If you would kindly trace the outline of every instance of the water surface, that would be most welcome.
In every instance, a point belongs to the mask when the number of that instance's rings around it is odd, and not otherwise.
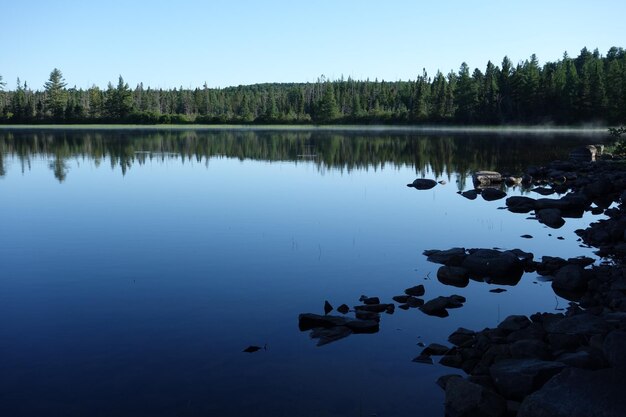
[[[592,218],[571,219],[558,231],[499,208],[504,202],[469,201],[456,193],[472,187],[471,172],[483,168],[518,173],[527,166],[565,157],[573,146],[589,143],[591,138],[574,136],[420,135],[409,132],[254,131],[28,130],[0,130],[0,262],[0,415],[15,416],[390,416],[443,415],[443,392],[433,383],[439,375],[459,371],[410,362],[421,350],[417,343],[444,342],[458,326],[476,329],[495,325],[507,315],[549,311],[567,305],[532,273],[500,295],[488,292],[495,287],[473,280],[467,288],[448,287],[436,281],[437,266],[421,256],[424,249],[446,249],[454,246],[520,248],[538,257],[592,255],[589,249],[580,247],[573,232]],[[468,303],[442,320],[414,309],[383,316],[378,334],[352,336],[321,348],[297,327],[297,316],[304,312],[322,313],[324,303],[357,305],[359,295],[378,296],[386,302],[415,284],[425,284],[427,300],[439,295],[462,294]],[[447,183],[423,192],[406,187],[416,176],[443,180]],[[241,351],[249,345],[267,347],[251,355]],[[509,189],[509,195],[539,196],[519,189]]]

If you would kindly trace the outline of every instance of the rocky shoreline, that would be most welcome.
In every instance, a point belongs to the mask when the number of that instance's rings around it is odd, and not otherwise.
[[[566,194],[558,199],[534,199],[527,197],[509,197],[505,204],[512,213],[534,213],[536,219],[552,228],[559,228],[567,217],[580,217],[584,211],[608,215],[607,219],[594,222],[587,229],[575,231],[584,244],[598,248],[596,254],[611,260],[595,266],[591,258],[575,258],[567,259],[544,257],[538,262],[528,258],[522,259],[512,250],[498,254],[493,251],[482,253],[498,260],[498,268],[483,271],[486,276],[497,274],[499,269],[509,276],[522,268],[526,271],[534,271],[552,281],[552,288],[560,296],[571,301],[565,313],[537,313],[530,316],[509,316],[496,327],[476,331],[460,328],[447,339],[453,345],[441,356],[440,364],[463,370],[466,376],[451,374],[438,379],[438,383],[445,391],[445,413],[450,417],[488,416],[549,417],[623,416],[626,409],[626,319],[626,271],[623,260],[626,255],[626,161],[608,156],[594,162],[596,147],[587,147],[576,152],[570,161],[556,161],[545,167],[530,167],[521,178],[527,187],[540,187],[547,195],[556,192]],[[425,253],[430,259],[444,264],[443,268],[456,268],[456,276],[472,272],[467,266],[469,258],[482,250],[469,251],[462,257],[457,247],[457,257],[441,257],[451,251],[429,251]]]
[[[515,285],[525,272],[533,272],[550,281],[555,294],[570,301],[569,307],[558,313],[535,313],[529,317],[518,315],[508,316],[496,327],[477,331],[459,328],[448,337],[449,347],[433,343],[425,347],[413,362],[432,364],[435,356],[442,365],[462,370],[463,374],[449,374],[438,379],[437,384],[445,390],[445,413],[447,417],[503,416],[536,417],[615,417],[624,415],[626,406],[626,340],[626,160],[601,154],[601,148],[592,145],[573,150],[568,161],[555,161],[543,167],[530,167],[520,177],[489,171],[476,172],[473,177],[475,188],[458,194],[472,200],[479,196],[488,201],[505,199],[507,186],[520,186],[544,196],[559,194],[558,198],[532,198],[524,196],[513,196],[506,199],[506,208],[513,213],[532,214],[531,218],[554,230],[562,227],[568,218],[580,218],[586,212],[608,216],[576,232],[582,245],[597,248],[596,254],[605,259],[600,263],[589,257],[563,258],[547,256],[535,261],[533,254],[517,249],[509,250],[456,248],[424,251],[429,261],[441,264],[436,278],[444,284],[462,288],[472,279],[499,285]],[[323,315],[307,313],[299,315],[299,327],[322,345],[336,341],[352,334],[378,332],[381,313],[394,314],[395,303],[381,303],[378,297],[361,296],[361,304],[350,308],[344,304],[336,309],[344,316],[328,315],[334,308],[326,301]],[[400,309],[417,308],[427,315],[446,317],[449,309],[461,307],[466,299],[459,295],[423,300],[424,286],[418,285],[393,298]],[[406,186],[427,191],[439,184],[434,180],[418,179]],[[496,288],[490,292],[501,292],[507,290]],[[354,312],[354,319],[344,315]]]

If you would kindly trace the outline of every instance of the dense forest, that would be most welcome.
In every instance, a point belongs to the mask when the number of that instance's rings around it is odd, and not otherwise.
[[[536,55],[514,65],[507,56],[498,67],[489,61],[483,71],[477,68],[472,71],[464,62],[457,72],[443,73],[438,71],[432,78],[424,71],[412,81],[329,80],[322,76],[314,83],[279,83],[220,88],[173,89],[169,90],[145,88],[141,83],[132,90],[120,75],[116,85],[110,83],[105,91],[94,85],[88,89],[68,88],[61,71],[55,68],[41,91],[32,89],[18,78],[15,90],[4,91],[7,83],[0,78],[0,123],[12,124],[63,123],[137,123],[141,124],[198,123],[338,124],[367,124],[378,123],[423,124],[451,123],[456,124],[581,124],[585,123],[616,124],[626,122],[626,53],[623,48],[613,47],[603,57],[597,49],[592,52],[584,47],[575,59],[565,53],[562,59],[540,66]]]

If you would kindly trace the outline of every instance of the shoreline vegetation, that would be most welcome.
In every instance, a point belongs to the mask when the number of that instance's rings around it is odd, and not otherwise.
[[[489,61],[483,70],[462,63],[458,70],[445,74],[438,70],[432,77],[424,70],[414,80],[400,81],[339,79],[331,80],[322,75],[314,83],[268,83],[220,88],[209,88],[207,84],[194,88],[155,89],[140,83],[133,89],[119,76],[116,86],[110,82],[105,90],[95,85],[86,89],[68,86],[60,69],[54,68],[42,90],[33,90],[26,81],[18,79],[13,90],[5,91],[7,83],[0,75],[0,124],[117,124],[124,123],[148,125],[161,124],[184,125],[188,124],[351,125],[544,125],[618,125],[626,122],[626,51],[620,47],[611,47],[603,57],[598,50],[582,49],[577,57],[571,58],[566,52],[560,60],[540,65],[536,55],[514,64],[506,55],[499,66]]]

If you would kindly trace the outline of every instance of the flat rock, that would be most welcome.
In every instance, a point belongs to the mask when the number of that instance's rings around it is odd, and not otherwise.
[[[501,417],[505,415],[506,411],[506,400],[493,391],[480,385],[474,383],[462,378],[455,378],[451,377],[446,381],[445,396],[445,415],[448,417],[476,417],[480,416],[489,417]]]
[[[544,361],[536,359],[506,359],[495,363],[489,369],[490,374],[498,391],[507,398],[516,400],[520,400],[529,394],[540,388],[552,377],[564,369],[567,366],[558,362]]]
[[[405,290],[405,294],[412,296],[418,297],[424,295],[425,293],[425,289],[424,285],[420,284],[419,285],[409,288]]]
[[[481,191],[481,195],[485,201],[493,201],[498,200],[504,198],[507,194],[503,191],[499,189],[493,188],[486,188]]]
[[[539,390],[524,399],[518,413],[517,417],[622,417],[626,408],[626,380],[622,372],[610,368],[593,371],[573,368],[564,370],[550,380]]]
[[[415,179],[412,184],[407,184],[408,187],[412,187],[417,189],[418,190],[424,190],[431,189],[437,185],[437,181],[430,179]]]
[[[469,283],[469,277],[468,270],[464,268],[460,267],[452,266],[441,266],[437,272],[437,277],[440,282],[446,285],[448,285],[462,288],[467,286]]]
[[[422,253],[426,256],[428,261],[432,262],[446,265],[451,266],[459,266],[467,254],[465,248],[456,247],[446,250],[426,250]]]

